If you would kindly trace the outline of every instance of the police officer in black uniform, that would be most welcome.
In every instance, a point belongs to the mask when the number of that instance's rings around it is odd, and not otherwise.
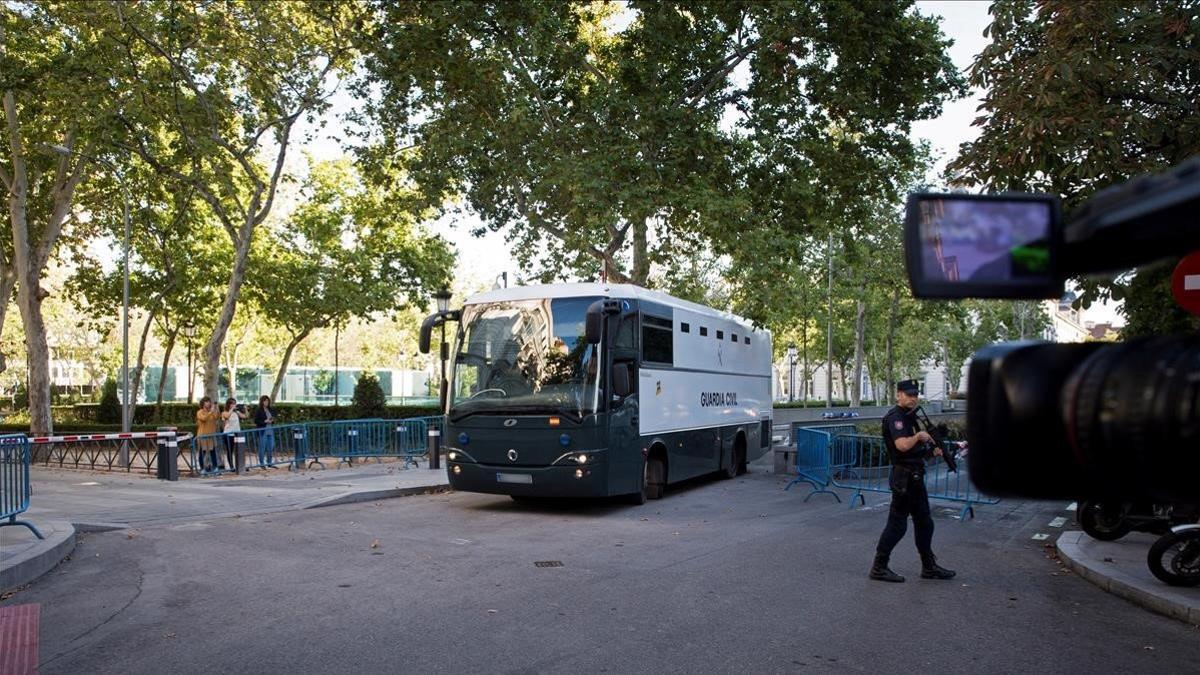
[[[869,575],[871,579],[902,583],[905,579],[888,568],[889,555],[907,531],[907,519],[911,515],[914,525],[916,543],[922,562],[921,577],[929,579],[951,579],[956,573],[938,566],[931,545],[934,527],[924,480],[925,460],[931,453],[937,457],[942,451],[932,446],[933,438],[925,431],[919,431],[915,413],[919,395],[918,381],[909,379],[897,383],[897,404],[882,419],[882,432],[892,465],[889,478],[892,497],[887,524],[879,540],[875,559]]]

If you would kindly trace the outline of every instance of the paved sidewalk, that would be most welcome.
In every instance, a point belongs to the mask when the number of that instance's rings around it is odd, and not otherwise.
[[[255,469],[243,475],[231,475],[214,478],[182,478],[176,482],[163,481],[143,474],[124,474],[34,467],[32,471],[32,499],[26,517],[35,523],[53,520],[71,522],[80,532],[145,527],[182,522],[295,510],[414,494],[449,489],[444,468],[434,471],[423,467],[403,469],[400,462],[364,463],[346,468],[313,469],[294,473],[284,468],[265,470]]]
[[[1081,531],[1064,532],[1057,541],[1057,548],[1063,561],[1081,576],[1109,592],[1156,612],[1193,624],[1200,625],[1200,588],[1182,588],[1169,586],[1153,576],[1147,565],[1147,552],[1157,537],[1153,535],[1134,533],[1114,542],[1104,542],[1093,539]]]

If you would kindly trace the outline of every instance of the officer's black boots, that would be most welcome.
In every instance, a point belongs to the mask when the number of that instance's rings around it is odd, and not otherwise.
[[[956,571],[949,570],[937,565],[935,557],[931,556],[922,559],[922,568],[921,577],[925,579],[939,579],[946,580],[954,578],[956,574]]]
[[[869,574],[870,579],[897,583],[906,581],[904,577],[897,574],[888,568],[888,557],[886,556],[877,554]]]

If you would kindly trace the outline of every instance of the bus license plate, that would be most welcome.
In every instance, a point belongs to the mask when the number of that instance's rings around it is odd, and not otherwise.
[[[521,474],[497,473],[496,478],[498,482],[503,483],[532,484],[532,474]]]

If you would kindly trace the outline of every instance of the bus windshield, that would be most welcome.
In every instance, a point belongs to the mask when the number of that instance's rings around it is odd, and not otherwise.
[[[451,418],[460,418],[473,414],[560,413],[577,419],[596,411],[599,399],[599,346],[587,344],[584,330],[587,308],[598,298],[578,297],[500,302],[467,306],[464,310],[451,387]]]

